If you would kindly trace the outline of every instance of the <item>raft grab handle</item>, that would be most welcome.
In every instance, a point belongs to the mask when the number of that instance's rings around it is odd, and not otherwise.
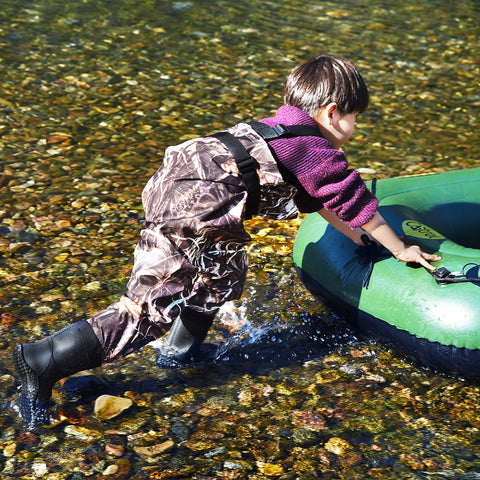
[[[439,285],[444,285],[456,283],[464,283],[469,282],[476,283],[480,283],[480,277],[478,273],[480,270],[480,265],[473,263],[468,263],[463,267],[461,272],[453,272],[449,271],[446,267],[440,267],[430,272],[431,274]],[[476,268],[477,270],[477,276],[470,276],[467,274],[471,272],[464,273],[467,267],[473,267],[471,270]]]
[[[445,267],[439,267],[432,271],[431,270],[427,270],[434,278],[438,285],[443,285],[471,282],[480,284],[480,265],[472,262],[464,265],[461,272],[452,272]],[[365,234],[360,237],[364,244],[362,248],[357,250],[357,253],[361,253],[364,258],[364,263],[367,267],[362,283],[362,287],[368,289],[370,280],[378,250],[380,246],[377,242],[373,241]],[[472,271],[476,270],[476,272],[472,277]],[[467,266],[470,269],[467,271]]]

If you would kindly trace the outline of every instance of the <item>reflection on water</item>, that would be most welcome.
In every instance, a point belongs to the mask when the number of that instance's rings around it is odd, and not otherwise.
[[[11,350],[13,340],[37,338],[74,320],[88,317],[115,300],[124,288],[142,219],[140,193],[168,145],[224,128],[239,121],[267,116],[281,105],[284,78],[299,61],[326,51],[351,58],[361,69],[371,89],[372,105],[359,120],[355,136],[346,147],[351,163],[370,176],[384,177],[479,166],[478,96],[478,1],[414,1],[237,1],[85,0],[77,2],[3,0],[0,15],[0,199],[1,405],[6,411],[0,420],[0,468],[3,478],[96,478],[113,471],[117,478],[422,478],[475,478],[479,475],[478,408],[479,388],[473,383],[439,376],[416,367],[381,346],[356,337],[333,313],[306,292],[292,268],[290,253],[297,223],[251,221],[250,272],[244,298],[219,318],[208,340],[220,346],[215,360],[184,371],[157,371],[152,348],[96,372],[92,396],[107,391],[132,397],[137,407],[104,426],[92,417],[92,398],[82,395],[88,388],[58,389],[55,393],[68,421],[38,435],[27,436],[10,406],[17,396],[12,377]],[[168,439],[175,441],[175,448],[156,456],[138,448],[157,446]]]

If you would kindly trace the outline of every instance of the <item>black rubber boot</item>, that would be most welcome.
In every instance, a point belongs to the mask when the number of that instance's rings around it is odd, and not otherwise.
[[[31,429],[48,420],[48,412],[53,386],[60,379],[81,371],[100,366],[102,362],[102,348],[90,324],[84,320],[72,324],[61,330],[35,343],[19,344],[14,347],[14,362],[17,373],[21,381],[22,391],[19,404],[21,416]]]
[[[189,308],[185,308],[180,317],[174,323],[167,336],[159,349],[159,353],[157,357],[157,366],[164,368],[177,368],[185,366],[193,362],[204,359],[204,355],[201,348],[202,343],[206,336],[213,322],[215,314],[206,314],[198,312]]]

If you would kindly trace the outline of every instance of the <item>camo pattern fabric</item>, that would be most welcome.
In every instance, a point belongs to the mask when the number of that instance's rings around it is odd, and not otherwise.
[[[235,161],[224,144],[212,136],[188,141],[178,146],[168,148],[162,165],[147,183],[142,195],[146,224],[134,253],[134,265],[126,292],[119,301],[89,320],[104,348],[106,361],[125,354],[147,342],[165,334],[186,306],[203,313],[214,314],[225,301],[240,298],[245,282],[248,264],[245,246],[251,239],[243,225],[247,192]],[[298,214],[293,200],[297,189],[285,182],[266,143],[248,124],[242,123],[227,130],[238,138],[260,165],[258,173],[261,187],[259,214],[270,218],[283,219],[293,218]]]

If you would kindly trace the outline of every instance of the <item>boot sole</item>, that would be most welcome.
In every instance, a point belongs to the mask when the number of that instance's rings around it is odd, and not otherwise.
[[[22,345],[19,344],[14,347],[13,356],[14,363],[17,374],[20,378],[21,382],[22,393],[30,400],[35,401],[38,394],[40,385],[38,376],[27,364],[24,359]]]
[[[39,389],[39,377],[28,365],[24,359],[22,345],[19,344],[14,347],[13,358],[16,371],[21,381],[21,387],[22,391],[19,400],[18,405],[21,417],[30,430],[40,425],[49,423],[48,406],[37,401]]]

